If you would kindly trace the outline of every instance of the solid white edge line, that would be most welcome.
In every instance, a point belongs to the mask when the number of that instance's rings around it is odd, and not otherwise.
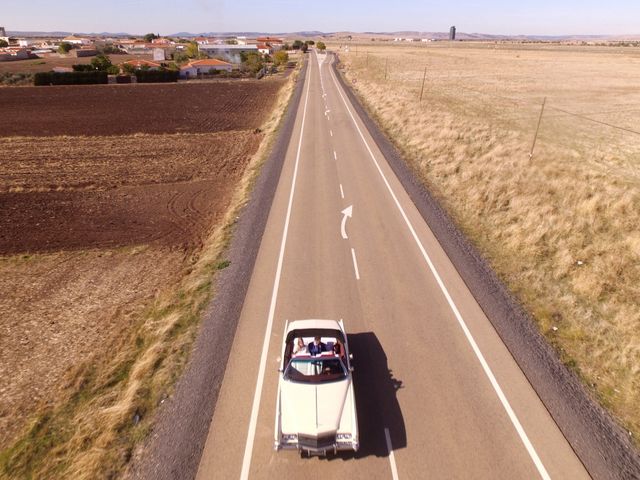
[[[308,66],[307,90],[305,100],[299,140],[291,185],[291,189],[283,231],[280,249],[266,328],[262,349],[258,374],[251,413],[240,478],[244,480],[248,479],[251,464],[251,460],[263,385],[269,346],[271,335],[279,286],[288,231],[294,196],[306,116],[307,106],[309,95],[311,75],[311,61]]]
[[[360,278],[358,266],[356,258],[355,249],[353,248],[351,248],[352,257],[353,261],[354,268],[356,279],[359,280]]]
[[[330,136],[333,136],[333,133],[331,129],[330,130]]]
[[[420,240],[416,232],[389,183],[365,138],[343,94],[332,69],[330,69],[331,75],[338,92],[368,152],[412,235],[446,299],[482,367],[518,434],[542,478],[546,480],[550,480],[550,477],[511,406],[479,348],[440,276]]]
[[[341,196],[343,200],[344,198],[344,192],[342,184],[339,184]]]
[[[334,160],[337,160],[337,154],[335,150],[333,152]]]
[[[385,427],[384,429],[385,433],[386,442],[389,455],[389,459],[392,476],[393,480],[399,480],[394,454],[390,437],[389,429]]]

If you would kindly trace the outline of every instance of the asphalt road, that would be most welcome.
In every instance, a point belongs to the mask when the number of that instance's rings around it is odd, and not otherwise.
[[[495,331],[376,146],[328,65],[332,57],[312,53],[293,133],[238,325],[197,476],[201,479],[234,478],[306,478],[310,475],[350,478],[488,478],[588,478],[588,474]],[[343,318],[355,359],[354,380],[362,446],[358,454],[306,459],[293,452],[274,452],[273,441],[278,364],[285,321],[308,318]],[[352,216],[346,220],[342,236],[343,210],[352,205]]]

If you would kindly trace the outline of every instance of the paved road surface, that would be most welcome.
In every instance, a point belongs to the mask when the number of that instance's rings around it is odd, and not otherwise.
[[[312,53],[291,141],[244,305],[198,474],[198,479],[260,478],[329,478],[368,479],[475,478],[479,479],[588,478],[586,471],[540,401],[387,164],[337,82],[329,64],[333,57]],[[356,455],[303,459],[295,452],[274,452],[273,437],[278,365],[285,319],[343,318],[355,358],[354,380],[361,436],[361,449]],[[352,217],[346,220],[344,239],[341,231],[342,211],[352,205]]]

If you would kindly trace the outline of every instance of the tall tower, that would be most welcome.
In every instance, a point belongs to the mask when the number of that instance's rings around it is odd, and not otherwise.
[[[0,37],[4,37],[8,36],[6,34],[5,27],[1,26],[0,27]]]
[[[449,35],[449,39],[450,41],[454,41],[455,40],[456,32],[456,28],[455,26],[451,26],[450,28]]]

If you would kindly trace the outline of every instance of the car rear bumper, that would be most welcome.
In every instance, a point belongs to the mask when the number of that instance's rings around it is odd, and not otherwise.
[[[348,441],[350,442],[337,442],[331,445],[320,447],[313,447],[292,442],[284,444],[277,442],[274,445],[275,450],[296,450],[313,455],[325,456],[329,453],[336,453],[339,451],[358,451],[360,443]]]

